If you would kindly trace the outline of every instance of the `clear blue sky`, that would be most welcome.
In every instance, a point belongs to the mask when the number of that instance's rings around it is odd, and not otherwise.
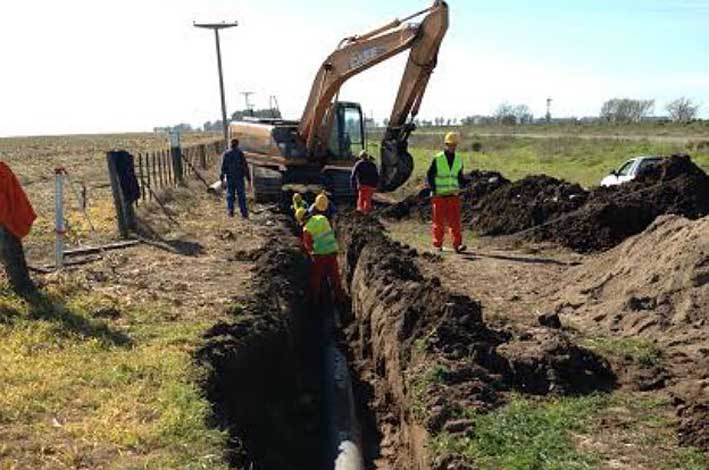
[[[343,36],[359,33],[430,5],[431,0],[303,0],[288,2],[281,0],[103,0],[3,0],[0,5],[0,43],[2,47],[3,70],[0,85],[0,135],[10,135],[147,130],[155,126],[187,121],[197,125],[219,117],[213,37],[191,27],[192,20],[238,19],[242,25],[223,36],[227,95],[230,111],[242,107],[241,91],[256,91],[255,104],[265,107],[271,94],[276,95],[286,116],[299,117],[317,68]],[[543,115],[546,97],[553,97],[555,116],[597,115],[603,101],[612,97],[656,98],[656,115],[663,115],[666,102],[684,95],[703,103],[702,116],[709,117],[709,0],[496,0],[451,0],[451,27],[422,109],[422,117],[488,114],[502,101],[529,105],[535,114]],[[342,98],[358,101],[379,120],[388,115],[402,70],[402,57],[352,80],[344,89]]]

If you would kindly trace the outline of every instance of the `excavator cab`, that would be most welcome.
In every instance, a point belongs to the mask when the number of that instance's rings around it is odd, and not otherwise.
[[[344,102],[334,102],[334,120],[328,147],[328,151],[334,160],[347,161],[352,161],[360,152],[366,148],[366,137],[362,110],[358,103]]]

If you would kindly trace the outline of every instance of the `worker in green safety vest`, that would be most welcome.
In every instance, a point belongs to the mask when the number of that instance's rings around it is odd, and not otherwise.
[[[334,291],[335,300],[340,301],[344,298],[341,282],[337,257],[339,246],[333,229],[327,217],[319,214],[310,216],[304,211],[299,210],[297,215],[301,218],[303,225],[303,243],[306,249],[311,256],[312,262],[309,279],[309,296],[314,302],[319,302],[323,283],[325,279],[329,280],[330,286]]]
[[[292,199],[292,204],[291,209],[292,209],[294,216],[298,209],[302,208],[306,210],[308,209],[308,205],[306,201],[305,201],[300,193],[297,192],[293,194]]]
[[[432,234],[433,244],[437,249],[442,250],[446,228],[449,228],[452,236],[453,247],[457,253],[464,252],[467,248],[463,245],[461,223],[461,202],[459,194],[465,183],[465,179],[463,175],[463,159],[456,152],[459,141],[459,134],[451,132],[446,135],[444,140],[445,150],[434,157],[427,174],[428,183],[432,193]]]

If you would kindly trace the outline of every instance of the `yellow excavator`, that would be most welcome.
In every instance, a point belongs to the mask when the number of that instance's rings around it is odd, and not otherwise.
[[[367,148],[367,144],[362,109],[359,104],[339,101],[339,91],[344,82],[356,75],[409,49],[410,55],[393,109],[380,145],[380,190],[386,192],[393,191],[407,181],[413,170],[413,159],[408,151],[408,138],[415,129],[414,120],[419,111],[428,82],[437,64],[438,53],[449,24],[449,8],[445,1],[436,0],[431,7],[364,34],[343,39],[336,50],[325,60],[314,81],[305,110],[300,121],[273,119],[248,118],[230,124],[230,137],[239,139],[252,173],[253,196],[257,202],[280,198],[283,185],[321,185],[336,198],[353,196],[349,181],[349,174],[359,152]],[[409,22],[421,17],[418,23]]]

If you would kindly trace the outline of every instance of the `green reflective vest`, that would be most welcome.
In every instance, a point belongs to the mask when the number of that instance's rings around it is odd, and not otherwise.
[[[305,230],[313,237],[313,253],[316,255],[329,255],[336,254],[339,248],[338,243],[329,221],[325,216],[320,215],[312,216],[305,226]]]
[[[460,187],[458,176],[463,167],[463,163],[462,159],[459,155],[455,155],[452,167],[449,167],[447,158],[444,151],[442,152],[435,157],[436,166],[435,191],[436,195],[444,196],[458,194]]]

